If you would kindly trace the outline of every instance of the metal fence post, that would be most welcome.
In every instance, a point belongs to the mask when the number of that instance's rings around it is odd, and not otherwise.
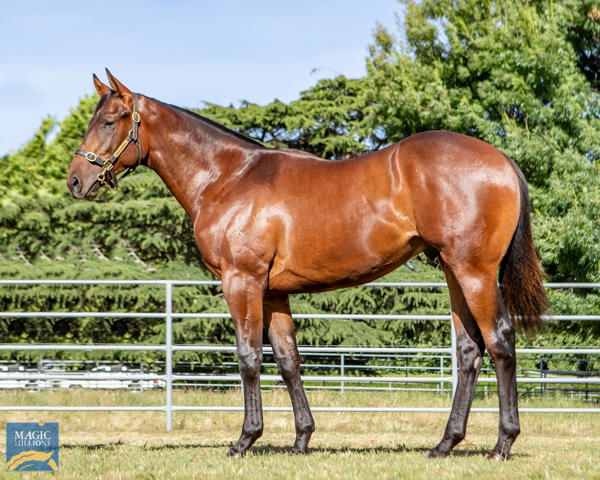
[[[439,386],[439,392],[441,395],[444,391],[444,384],[443,380],[445,372],[444,365],[444,356],[440,354],[440,378],[441,378]]]
[[[340,371],[342,379],[344,378],[345,376],[345,355],[343,354],[341,354],[340,367]],[[342,380],[341,385],[341,392],[344,393],[344,390],[345,382]]]
[[[172,337],[172,284],[170,281],[166,281],[165,286],[165,306],[166,334],[165,343],[166,349],[165,353],[166,357],[165,362],[166,386],[166,427],[167,431],[172,431],[172,344],[173,346]]]
[[[450,321],[451,333],[451,358],[452,362],[451,366],[452,370],[452,397],[454,397],[458,382],[458,367],[457,354],[456,333],[452,316],[451,317]]]

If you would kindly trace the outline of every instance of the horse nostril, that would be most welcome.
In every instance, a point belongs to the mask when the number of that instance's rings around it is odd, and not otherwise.
[[[71,183],[70,188],[73,193],[80,193],[81,189],[81,183],[79,179],[76,175],[73,175],[71,179]]]

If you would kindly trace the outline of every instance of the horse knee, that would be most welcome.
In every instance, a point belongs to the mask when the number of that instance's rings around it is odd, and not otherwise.
[[[252,350],[248,352],[244,353],[238,353],[239,370],[242,377],[248,379],[255,379],[259,378],[262,364],[262,355],[260,351],[259,352]]]

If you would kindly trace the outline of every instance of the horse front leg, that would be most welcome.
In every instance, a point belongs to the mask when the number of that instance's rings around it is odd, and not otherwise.
[[[263,432],[263,421],[262,404],[260,388],[260,374],[262,363],[263,304],[264,286],[256,278],[236,272],[231,272],[223,275],[223,289],[233,320],[236,334],[239,369],[242,381],[244,404],[244,420],[241,435],[236,444],[228,451],[227,456],[243,456]]]

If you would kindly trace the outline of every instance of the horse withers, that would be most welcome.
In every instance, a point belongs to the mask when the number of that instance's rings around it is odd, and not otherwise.
[[[292,452],[304,453],[315,427],[300,377],[300,362],[288,297],[292,293],[323,291],[362,284],[382,276],[424,251],[437,257],[448,282],[457,340],[459,376],[451,413],[442,441],[428,453],[432,457],[446,456],[465,436],[467,420],[485,349],[495,362],[500,406],[499,437],[488,458],[505,460],[520,430],[517,404],[515,326],[531,332],[540,326],[547,302],[531,234],[527,183],[517,165],[493,146],[471,137],[443,131],[422,132],[377,152],[346,160],[330,161],[295,150],[269,148],[187,110],[132,92],[107,71],[110,87],[94,76],[94,84],[100,99],[68,174],[67,183],[74,198],[94,198],[101,186],[117,187],[119,174],[143,165],[157,172],[192,220],[196,243],[209,270],[222,280],[223,291],[235,326],[239,367],[243,385],[245,413],[241,436],[227,455],[244,455],[263,431],[260,383],[263,329],[268,335],[279,370],[289,390],[295,418],[296,438]]]

